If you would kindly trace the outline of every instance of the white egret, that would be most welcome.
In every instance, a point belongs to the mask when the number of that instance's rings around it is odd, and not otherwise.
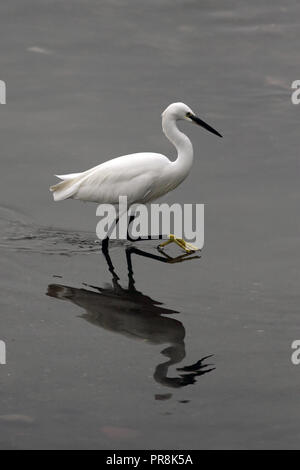
[[[199,118],[195,114],[186,104],[178,102],[170,104],[162,114],[162,128],[165,135],[177,149],[177,157],[175,161],[171,161],[165,156],[161,154],[148,152],[131,154],[112,159],[83,172],[56,176],[64,181],[50,187],[55,201],[60,201],[70,198],[93,202],[117,205],[121,196],[127,196],[128,207],[134,204],[145,204],[153,201],[176,188],[189,175],[193,162],[193,147],[189,138],[178,129],[176,121],[183,120],[194,122],[217,136],[222,137],[218,132]],[[187,252],[195,251],[196,247],[171,235],[169,240],[159,246],[161,247],[173,241]],[[104,246],[108,247],[108,238]]]

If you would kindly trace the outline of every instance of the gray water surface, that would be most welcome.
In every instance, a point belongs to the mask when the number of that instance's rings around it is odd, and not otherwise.
[[[84,1],[12,0],[0,5],[0,78],[7,83],[7,105],[1,107],[1,158],[0,213],[1,289],[0,338],[7,344],[7,365],[0,367],[0,447],[4,449],[54,448],[85,449],[130,449],[299,448],[300,368],[291,364],[291,342],[299,337],[299,124],[300,108],[291,104],[291,82],[299,78],[299,41],[300,5],[298,1],[174,0],[147,1],[136,0]],[[160,113],[172,101],[183,101],[224,135],[222,140],[185,122],[181,127],[193,141],[195,152],[193,171],[182,185],[163,199],[168,202],[205,202],[205,245],[200,258],[173,264],[132,253],[133,279],[128,274],[125,243],[113,242],[110,253],[116,274],[110,272],[95,237],[95,206],[73,201],[54,203],[47,188],[56,181],[53,175],[84,170],[115,156],[138,151],[157,151],[174,158],[175,152],[161,132]],[[135,247],[157,256],[156,242],[139,242]]]

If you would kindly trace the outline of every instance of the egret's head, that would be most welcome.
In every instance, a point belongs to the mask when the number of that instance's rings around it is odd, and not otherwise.
[[[195,123],[216,135],[222,137],[220,133],[207,124],[196,115],[186,104],[179,102],[170,104],[163,112],[162,115],[163,120],[186,120]]]

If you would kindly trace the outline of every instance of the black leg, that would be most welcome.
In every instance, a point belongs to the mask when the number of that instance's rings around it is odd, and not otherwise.
[[[128,272],[128,290],[132,291],[135,290],[134,284],[135,284],[133,269],[132,264],[131,256],[131,252],[130,248],[128,248],[124,251],[126,252],[126,256]]]
[[[107,236],[102,242],[102,252],[106,260],[109,270],[111,273],[113,277],[113,279],[118,280],[119,280],[119,278],[117,274],[115,272],[114,267],[112,263],[108,248],[109,244],[109,239]]]
[[[108,255],[109,247],[109,236],[108,234],[104,240],[102,240],[102,251],[105,257],[107,253]],[[117,225],[119,221],[119,218],[117,218],[115,222],[115,225]],[[113,225],[112,225],[108,233],[110,234],[113,227]]]
[[[130,247],[126,248],[126,255],[128,266],[128,272],[134,273],[133,272],[132,267],[131,256],[133,253],[138,255],[141,256],[163,262],[168,262],[168,258],[164,257],[166,256],[161,256],[146,252],[146,251],[138,249],[134,247]]]
[[[197,255],[195,256],[191,256],[191,254],[187,253],[184,254],[173,258],[167,255],[166,253],[162,252],[163,256],[156,255],[133,247],[126,248],[127,264],[129,259],[130,263],[130,268],[132,272],[132,270],[131,255],[134,254],[159,261],[166,263],[169,263],[174,264],[180,262],[196,259],[200,259],[201,257]]]
[[[131,259],[131,255],[134,253],[141,256],[159,261],[166,263],[175,263],[193,259],[200,258],[199,256],[190,256],[189,253],[173,258],[169,256],[163,252],[163,256],[156,255],[133,247],[127,247],[126,250],[126,256],[128,268],[129,284],[133,288],[135,281],[134,282],[132,263]],[[119,280],[119,278],[115,272],[109,253],[109,237],[107,236],[102,242],[102,251],[108,265],[109,270],[112,274],[115,280]],[[134,216],[130,216],[128,226],[134,220]],[[152,240],[151,236],[148,236],[148,238],[141,238],[137,240]],[[128,239],[132,241],[137,241],[130,238],[129,233],[127,233]],[[117,219],[116,224],[118,223],[119,219]],[[160,240],[162,237],[160,234]]]
[[[102,241],[102,251],[103,253],[108,252],[109,241],[109,237],[108,236],[103,240]]]
[[[126,256],[128,271],[128,286],[129,290],[135,290],[134,286],[135,282],[133,274],[132,260],[131,257],[133,253],[138,255],[141,256],[157,260],[163,262],[168,262],[168,261],[165,257],[152,254],[134,247],[127,247],[126,250]]]

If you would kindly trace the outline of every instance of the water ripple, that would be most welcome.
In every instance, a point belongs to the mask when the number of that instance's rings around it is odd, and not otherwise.
[[[99,251],[101,245],[101,241],[97,239],[95,234],[82,231],[81,232],[52,227],[45,227],[39,226],[30,220],[25,216],[12,209],[0,207],[0,225],[1,231],[0,248],[8,249],[16,251],[25,251],[49,254],[69,255],[78,253],[87,254]],[[114,244],[120,244],[120,242],[115,242]]]

